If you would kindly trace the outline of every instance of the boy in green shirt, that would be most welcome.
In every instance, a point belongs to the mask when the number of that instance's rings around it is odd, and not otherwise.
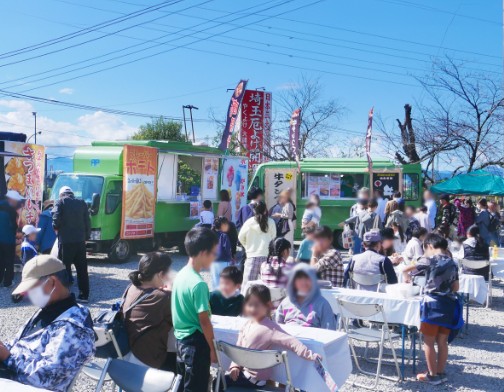
[[[183,378],[183,387],[178,391],[193,392],[207,391],[210,374],[210,365],[217,362],[216,355],[213,344],[214,335],[210,317],[209,292],[208,286],[200,276],[201,269],[209,269],[217,254],[218,238],[212,230],[202,227],[191,229],[187,234],[184,243],[189,259],[187,265],[178,273],[173,285],[171,301],[173,324],[177,341],[177,371]]]

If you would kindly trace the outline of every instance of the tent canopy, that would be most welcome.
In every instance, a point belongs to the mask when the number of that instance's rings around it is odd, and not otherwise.
[[[473,172],[458,175],[448,180],[430,187],[432,192],[440,194],[444,193],[448,194],[473,195],[483,195],[504,196],[504,179],[497,175],[492,174],[484,170],[478,170]]]

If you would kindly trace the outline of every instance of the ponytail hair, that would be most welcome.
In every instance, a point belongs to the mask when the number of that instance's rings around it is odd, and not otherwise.
[[[487,248],[485,242],[481,236],[479,227],[475,224],[472,224],[467,230],[467,234],[476,239],[477,245],[482,248]]]
[[[142,257],[139,262],[138,269],[133,271],[129,274],[129,278],[133,285],[137,287],[141,286],[143,283],[151,281],[154,277],[158,273],[162,272],[167,273],[172,263],[172,261],[168,254],[161,252],[149,252]]]
[[[283,237],[278,237],[269,242],[269,250],[267,259],[267,263],[269,267],[269,270],[275,272],[276,277],[279,278],[282,274],[282,261],[284,262],[286,261],[280,259],[281,254],[286,250],[291,250],[291,243]],[[278,263],[278,267],[275,271],[271,265],[271,257],[277,257]]]
[[[392,226],[398,228],[398,231],[401,242],[404,242],[405,240],[404,232],[402,226],[398,223],[396,222],[392,222]]]
[[[268,211],[266,205],[264,201],[260,201],[255,205],[254,210],[254,217],[255,219],[259,225],[262,232],[267,233],[268,231],[268,219],[269,221]]]

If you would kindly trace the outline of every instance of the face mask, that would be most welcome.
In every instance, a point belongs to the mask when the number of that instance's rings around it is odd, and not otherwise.
[[[49,303],[50,299],[51,296],[55,289],[55,287],[53,288],[49,294],[44,293],[43,288],[48,281],[50,279],[47,279],[43,284],[34,288],[33,288],[27,292],[27,295],[31,303],[35,306],[39,308],[43,308]]]
[[[302,297],[303,297],[303,298],[308,296],[310,294],[307,292],[301,291],[297,291],[297,296]]]

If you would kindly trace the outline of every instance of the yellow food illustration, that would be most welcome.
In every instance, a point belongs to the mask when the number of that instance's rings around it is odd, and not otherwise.
[[[19,158],[15,157],[17,158],[11,158],[8,162],[5,167],[5,173],[10,176],[17,175],[15,174],[23,175],[26,173],[26,169],[24,165],[23,164],[24,158]]]
[[[128,217],[133,219],[152,218],[153,214],[154,204],[155,202],[153,193],[148,190],[145,184],[141,183],[134,186],[131,190],[127,191],[125,207],[126,207],[125,214]]]
[[[10,190],[14,190],[18,192],[20,195],[25,196],[26,192],[26,187],[25,176],[21,174],[13,174],[9,179],[7,184],[7,188]]]

